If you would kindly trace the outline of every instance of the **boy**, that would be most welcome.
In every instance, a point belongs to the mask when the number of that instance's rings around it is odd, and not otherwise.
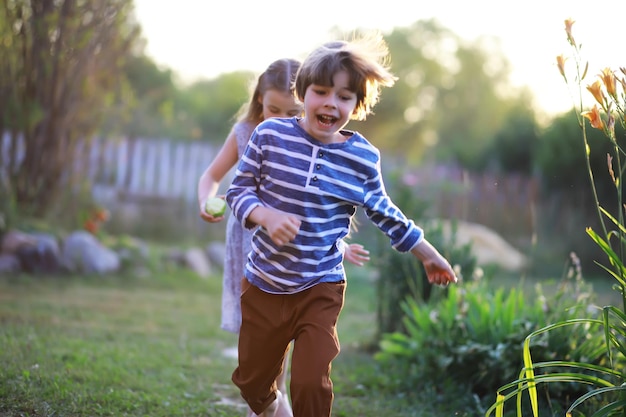
[[[294,417],[330,417],[334,394],[330,373],[332,360],[340,353],[336,325],[343,304],[346,283],[339,243],[348,234],[352,218],[359,205],[375,225],[390,238],[392,246],[400,252],[410,252],[421,261],[432,284],[445,285],[457,279],[448,261],[424,238],[422,230],[403,214],[386,193],[380,169],[380,152],[360,134],[343,129],[351,119],[364,120],[378,100],[381,86],[391,86],[396,80],[387,67],[388,49],[381,35],[377,34],[347,42],[332,42],[313,51],[302,64],[295,81],[295,95],[304,105],[304,116],[263,121],[254,131],[226,197],[234,215],[247,228],[259,226],[255,232],[242,283],[242,322],[239,341],[239,365],[231,377],[251,409],[262,417],[279,415],[275,378],[279,375],[290,341],[294,340],[290,386]]]

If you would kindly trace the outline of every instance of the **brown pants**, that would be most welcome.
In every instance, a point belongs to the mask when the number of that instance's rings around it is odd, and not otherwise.
[[[330,416],[334,396],[332,382],[330,377],[332,360],[338,355],[340,349],[336,326],[344,301],[345,283],[321,283],[307,290],[294,294],[269,294],[251,285],[245,278],[242,282],[242,294],[241,299],[242,321],[239,337],[239,364],[232,376],[232,381],[239,387],[242,396],[256,414],[262,413],[276,398],[276,379],[281,372],[284,359],[288,352],[290,342],[294,340],[291,369],[290,390],[294,417],[319,417]]]

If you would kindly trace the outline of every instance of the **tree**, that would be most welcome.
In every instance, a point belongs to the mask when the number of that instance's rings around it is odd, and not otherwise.
[[[2,191],[26,214],[39,215],[55,202],[60,189],[67,184],[67,168],[71,166],[80,139],[88,141],[101,122],[103,106],[113,101],[112,96],[120,82],[124,60],[132,50],[139,33],[139,27],[132,22],[132,0],[81,1],[75,0],[7,0],[0,7],[0,80],[0,131],[8,136],[7,155],[0,151],[0,174],[3,178]]]
[[[510,66],[493,39],[484,38],[474,42],[464,41],[434,20],[421,20],[406,28],[396,28],[385,37],[390,47],[392,70],[399,79],[393,87],[383,90],[380,103],[376,106],[374,115],[361,125],[353,125],[357,129],[362,131],[382,150],[407,157],[410,161],[418,163],[428,155],[437,159],[456,161],[470,168],[488,147],[515,107],[528,102],[527,94],[519,92],[510,85],[508,79]]]
[[[174,136],[175,117],[173,108],[179,93],[173,79],[174,75],[171,69],[160,69],[152,59],[143,54],[132,54],[126,57],[122,70],[123,72],[116,94],[116,102],[109,105],[105,108],[103,124],[99,131],[103,136],[120,135],[126,135],[132,138],[139,137],[151,137]]]
[[[188,125],[194,126],[197,130],[197,135],[190,135],[194,139],[202,138],[218,144],[223,143],[236,117],[237,113],[243,104],[247,102],[250,94],[249,89],[254,76],[251,72],[242,71],[222,75],[214,79],[197,81],[182,91],[178,106],[178,114],[184,114]]]
[[[529,176],[534,174],[535,154],[538,145],[539,129],[531,107],[520,102],[512,108],[499,131],[495,134],[493,142],[487,147],[481,158],[475,159],[475,167],[479,170],[490,170],[499,173],[511,173]]]
[[[589,182],[588,174],[580,168],[585,166],[585,151],[588,152],[591,168],[595,172],[601,173],[595,178],[597,191],[601,200],[610,202],[614,197],[614,185],[609,179],[609,174],[607,170],[607,157],[612,149],[612,144],[604,140],[602,132],[594,129],[587,132],[590,144],[589,149],[581,149],[580,128],[577,124],[575,112],[570,111],[554,119],[551,125],[540,135],[536,152],[535,163],[540,174],[543,188],[546,193],[554,193],[574,195],[576,191],[581,193],[587,201],[592,201],[592,196],[588,186]],[[615,127],[618,134],[624,134],[620,125]]]

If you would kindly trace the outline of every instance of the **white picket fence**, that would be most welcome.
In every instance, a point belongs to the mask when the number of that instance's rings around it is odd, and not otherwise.
[[[95,189],[111,189],[119,195],[173,198],[180,198],[190,202],[196,201],[197,184],[200,176],[215,156],[216,150],[213,145],[203,142],[178,142],[170,140],[142,139],[131,140],[125,139],[94,140],[89,157],[89,177]]]
[[[86,143],[76,149],[78,157],[73,160],[80,176],[85,174],[92,185],[96,199],[109,198],[113,196],[160,197],[167,199],[180,199],[190,202],[196,202],[197,183],[200,176],[217,153],[217,147],[204,141],[194,142],[183,142],[165,139],[94,138],[88,148]],[[9,137],[5,134],[0,142],[0,150],[7,161],[9,149]],[[18,159],[23,156],[23,144],[19,146]],[[0,166],[0,175],[5,175],[6,171]],[[229,182],[230,177],[225,179],[224,183]]]

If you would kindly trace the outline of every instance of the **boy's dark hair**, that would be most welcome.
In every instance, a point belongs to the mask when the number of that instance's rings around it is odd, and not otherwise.
[[[392,86],[397,78],[390,72],[388,47],[382,36],[378,32],[357,38],[350,41],[335,41],[327,43],[316,49],[307,57],[298,71],[295,82],[295,93],[298,100],[303,101],[306,90],[311,84],[326,86],[332,86],[332,79],[337,72],[344,70],[348,72],[350,80],[349,89],[357,94],[357,102],[351,118],[355,120],[365,120],[367,115],[371,113],[379,98],[381,86]]]

